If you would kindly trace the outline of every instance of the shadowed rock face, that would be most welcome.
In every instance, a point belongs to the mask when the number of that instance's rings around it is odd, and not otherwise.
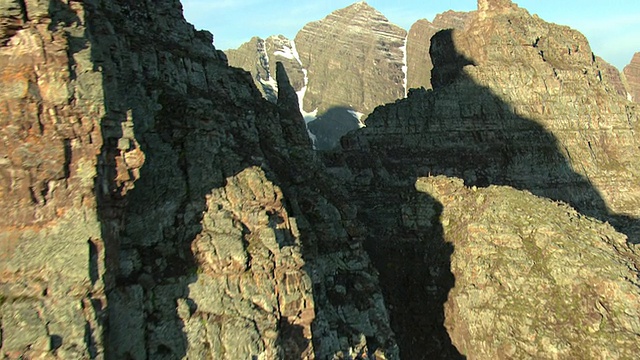
[[[636,134],[638,117],[635,108],[603,80],[585,38],[575,31],[531,17],[526,11],[508,4],[496,10],[478,11],[463,30],[440,31],[431,40],[433,91],[413,90],[407,98],[376,109],[367,119],[367,127],[342,137],[343,152],[324,155],[330,171],[351,187],[352,202],[365,210],[358,214],[372,229],[365,244],[380,275],[381,284],[403,358],[456,358],[464,355],[475,358],[547,356],[583,357],[591,351],[601,351],[604,357],[630,356],[638,350],[638,326],[625,311],[614,314],[595,304],[610,297],[601,287],[610,280],[609,265],[629,274],[626,280],[617,276],[615,299],[618,309],[630,309],[639,296],[637,281],[637,231],[638,175]],[[601,248],[608,254],[575,262],[574,255]],[[611,342],[619,329],[620,348]],[[590,276],[597,273],[602,282],[592,283]],[[628,237],[604,224],[607,220]],[[567,326],[565,331],[548,330],[557,326]],[[614,325],[606,330],[599,321]],[[579,212],[559,203],[561,199]],[[583,250],[585,240],[592,244]]]
[[[463,29],[467,24],[468,20],[472,13],[462,12],[448,11],[437,15],[432,22],[422,18],[412,25],[408,33],[407,44],[407,89],[423,87],[427,89],[431,89],[431,71],[433,66],[429,52],[431,37],[437,32],[443,29]]]
[[[638,164],[633,159],[637,153],[637,116],[634,108],[603,81],[585,38],[576,31],[531,17],[524,9],[517,9],[488,18],[490,14],[478,15],[465,30],[438,34],[441,43],[431,46],[434,69],[432,75],[434,88],[443,90],[434,93],[417,91],[407,99],[381,108],[369,116],[366,128],[346,138],[345,142],[385,149],[390,156],[408,160],[419,173],[457,175],[472,185],[503,184],[529,190],[538,195],[568,202],[587,214],[614,221],[607,216],[615,213],[638,217]],[[503,31],[514,39],[508,41],[498,31]]]
[[[309,144],[294,85],[296,74],[286,74],[286,65],[270,62],[268,79],[280,89],[274,102],[266,101],[247,72],[228,67],[225,55],[211,47],[212,34],[197,31],[183,19],[179,1],[0,1],[0,204],[5,211],[0,225],[0,355],[7,358],[204,359],[265,359],[408,358],[584,357],[597,352],[606,358],[629,358],[638,353],[638,251],[609,226],[582,214],[618,221],[613,211],[635,208],[636,111],[601,84],[580,34],[547,24],[515,8],[476,15],[462,33],[442,32],[433,41],[435,91],[414,91],[409,98],[374,111],[372,126],[344,138],[345,151],[325,154],[328,170]],[[420,177],[429,173],[457,175],[470,185],[503,184],[522,189],[491,186],[484,190],[464,187],[461,179]],[[582,213],[549,199],[567,201]]]
[[[640,52],[635,53],[630,63],[624,68],[623,73],[627,81],[632,101],[636,102],[640,102]]]
[[[272,75],[281,90],[276,104],[264,100],[246,72],[228,67],[223,53],[214,50],[210,33],[197,31],[183,19],[179,1],[167,0],[152,2],[110,1],[81,2],[0,1],[0,135],[0,204],[6,210],[0,224],[0,358],[39,358],[174,359],[331,358],[340,354],[356,354],[369,349],[397,359],[397,350],[375,273],[361,244],[363,228],[356,218],[357,209],[345,202],[341,185],[328,178],[310,146],[293,87],[284,71]]]

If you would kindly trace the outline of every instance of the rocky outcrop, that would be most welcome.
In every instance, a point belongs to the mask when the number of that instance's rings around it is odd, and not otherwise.
[[[640,300],[640,289],[636,275],[640,259],[640,253],[626,242],[626,238],[608,225],[580,214],[565,204],[552,202],[509,187],[467,188],[460,179],[439,177],[417,179],[416,190],[428,194],[443,207],[439,220],[443,226],[444,240],[454,248],[451,260],[451,271],[455,277],[455,284],[445,305],[445,325],[453,342],[463,355],[481,359],[538,357],[543,358],[631,358],[640,351],[638,313],[637,305]]]
[[[614,66],[610,64],[600,57],[595,57],[595,62],[597,66],[600,70],[600,75],[605,83],[617,94],[623,97],[628,98],[628,91],[626,82],[623,77],[622,73]]]
[[[433,66],[429,52],[431,37],[437,32],[443,29],[464,29],[472,12],[462,12],[448,11],[437,15],[432,22],[426,19],[421,19],[412,25],[408,33],[407,42],[407,89],[423,87],[427,89],[431,89],[431,71]]]
[[[243,44],[237,49],[231,49],[225,51],[230,65],[244,69],[250,72],[254,80],[256,86],[268,100],[275,102],[277,98],[276,70],[275,63],[282,62],[287,70],[292,85],[298,91],[305,86],[306,76],[302,69],[302,65],[299,60],[295,46],[293,42],[281,35],[268,37],[266,40],[258,37],[253,38],[248,42]]]
[[[471,15],[465,29],[439,31],[431,40],[433,90],[415,89],[406,98],[378,108],[367,118],[367,126],[342,138],[343,151],[322,155],[331,173],[350,188],[351,202],[361,209],[358,217],[370,226],[365,246],[380,274],[380,280],[402,358],[419,358],[579,357],[602,350],[602,357],[624,357],[636,351],[638,336],[635,310],[624,313],[638,297],[637,270],[638,213],[637,152],[638,110],[612,89],[594,59],[585,38],[573,29],[545,22],[508,2],[479,2],[479,11]],[[550,331],[561,324],[568,327],[555,338]],[[608,345],[620,332],[621,349]],[[614,278],[615,296],[603,289]],[[603,303],[610,297],[617,305]]]
[[[623,69],[623,73],[626,80],[628,84],[629,89],[630,99],[635,102],[640,102],[640,52],[634,53],[634,55],[630,63]]]
[[[291,85],[284,73],[275,76],[280,90],[277,105],[264,100],[246,72],[228,67],[224,55],[212,48],[212,34],[196,30],[184,20],[178,0],[148,2],[112,1],[57,3],[5,1],[1,5],[0,106],[3,158],[0,163],[1,204],[7,211],[0,225],[0,295],[1,355],[10,358],[104,358],[108,359],[183,358],[330,358],[376,351],[397,359],[397,350],[374,269],[361,245],[363,226],[356,220],[357,209],[345,202],[340,185],[328,178],[312,151]]]

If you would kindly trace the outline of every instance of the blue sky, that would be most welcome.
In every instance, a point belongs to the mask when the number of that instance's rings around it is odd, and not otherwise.
[[[297,0],[182,0],[185,17],[199,29],[206,29],[214,34],[216,48],[223,50],[237,47],[254,36],[265,38],[271,35],[281,34],[293,40],[297,32],[307,23],[321,19],[334,10],[345,7],[355,2],[351,0],[329,0],[325,1]],[[525,8],[532,14],[537,14],[544,20],[570,26],[582,32],[588,39],[594,52],[620,69],[627,65],[635,52],[640,52],[640,1],[636,0],[514,0],[518,5]],[[467,11],[476,9],[477,0],[368,0],[367,2],[381,12],[392,22],[408,30],[417,19],[425,18],[431,20],[436,14],[449,10]]]

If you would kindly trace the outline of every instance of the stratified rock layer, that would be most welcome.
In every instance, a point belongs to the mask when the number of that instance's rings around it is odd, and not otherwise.
[[[0,120],[1,124],[0,203],[6,211],[0,222],[0,357],[17,358],[195,359],[312,358],[327,359],[375,350],[397,359],[397,350],[374,269],[361,245],[363,226],[356,220],[357,209],[345,202],[340,185],[327,178],[310,145],[295,94],[281,65],[275,81],[281,90],[276,104],[264,100],[246,72],[228,67],[223,54],[213,49],[211,33],[197,31],[183,19],[178,0],[147,2],[111,1],[53,3],[34,1],[0,1]]]
[[[276,70],[275,63],[282,62],[287,70],[292,85],[298,91],[305,86],[305,75],[302,70],[302,65],[298,60],[295,45],[289,40],[280,34],[279,36],[273,36],[263,39],[256,37],[252,38],[249,42],[243,44],[237,49],[231,49],[225,51],[230,65],[244,69],[250,72],[257,87],[269,101],[275,101],[277,97]]]
[[[502,184],[528,190],[538,195],[564,201],[585,213],[614,223],[630,235],[636,231],[634,218],[639,216],[640,188],[638,182],[638,119],[636,108],[615,92],[603,78],[595,63],[587,41],[581,34],[567,27],[546,23],[521,9],[508,7],[497,12],[478,12],[465,30],[442,31],[432,39],[431,53],[434,64],[432,80],[435,91],[414,91],[408,98],[380,108],[368,117],[366,128],[344,139],[345,147],[369,149],[386,153],[386,158],[407,166],[408,174],[441,174],[457,176],[474,185]]]
[[[302,62],[308,71],[309,83],[304,99],[303,107],[305,111],[311,112],[317,109],[320,115],[335,107],[346,107],[367,115],[377,106],[404,96],[403,48],[406,35],[406,31],[390,22],[379,12],[364,2],[358,2],[348,7],[335,11],[322,20],[308,24],[296,35],[295,42]]]
[[[631,100],[635,102],[640,102],[640,52],[634,53],[634,55],[630,63],[624,68],[623,73],[625,77],[629,87],[629,92],[631,96]]]
[[[437,15],[432,22],[422,18],[412,25],[408,33],[407,42],[407,89],[423,87],[427,89],[431,89],[431,71],[433,67],[429,51],[431,38],[435,33],[443,29],[464,29],[472,12],[462,12],[448,11]]]
[[[617,94],[625,98],[628,98],[628,86],[625,81],[621,72],[614,66],[608,63],[603,59],[599,57],[596,57],[595,60],[597,67],[601,70],[600,75],[610,88],[614,90]]]

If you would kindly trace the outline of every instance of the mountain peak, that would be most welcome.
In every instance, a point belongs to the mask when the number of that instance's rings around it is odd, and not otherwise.
[[[478,11],[499,11],[518,7],[510,0],[478,0]]]
[[[360,15],[369,13],[373,13],[382,15],[379,11],[365,1],[358,1],[344,8],[335,11],[332,13],[349,12],[355,12],[359,14]]]

